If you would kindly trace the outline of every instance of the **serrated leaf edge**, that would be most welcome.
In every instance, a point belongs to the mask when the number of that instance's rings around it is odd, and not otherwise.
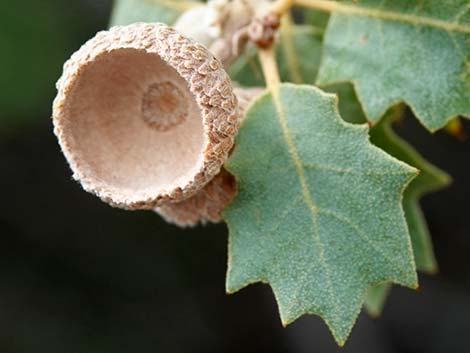
[[[377,124],[385,115],[388,110],[392,107],[402,103],[407,105],[412,111],[414,115],[422,126],[427,130],[434,133],[444,127],[452,120],[460,116],[465,118],[470,119],[470,112],[466,113],[466,112],[445,117],[442,124],[435,127],[426,126],[424,119],[418,115],[414,106],[405,99],[401,98],[394,100],[385,107],[376,117],[371,117],[364,104],[363,103],[363,98],[357,87],[359,86],[357,80],[351,79],[325,80],[321,79],[321,73],[324,66],[325,57],[326,55],[324,47],[325,47],[325,42],[323,42],[323,48],[322,52],[317,76],[315,82],[316,85],[321,86],[326,86],[336,84],[348,83],[352,84],[359,103],[368,121],[373,125]],[[324,32],[326,34],[330,29],[332,21],[330,16]],[[467,29],[466,33],[470,33],[470,25]],[[332,15],[334,15],[333,11]]]
[[[354,315],[354,319],[347,333],[344,337],[338,337],[331,323],[317,312],[312,310],[306,311],[302,314],[289,319],[284,318],[281,304],[271,286],[279,311],[282,325],[285,327],[302,316],[310,314],[320,316],[325,322],[338,345],[343,346],[349,336],[363,306],[369,289],[375,286],[385,283],[394,283],[400,285],[407,286],[413,289],[418,289],[418,281],[417,277],[413,251],[408,232],[407,243],[408,254],[413,261],[414,271],[414,276],[413,283],[405,283],[393,278],[388,278],[377,282],[371,283],[364,289],[358,306]],[[280,89],[283,87],[293,87],[309,89],[314,89],[329,100],[335,113],[334,117],[341,125],[360,130],[366,134],[369,143],[370,141],[368,132],[370,127],[366,124],[351,124],[342,119],[339,112],[338,102],[339,100],[337,94],[326,93],[317,87],[308,85],[297,85],[288,83],[284,83],[272,90],[268,90],[260,95],[252,101],[247,110],[248,111],[256,104],[267,96],[271,94],[279,117],[281,117],[280,124],[284,134],[284,129],[288,129],[286,120],[282,121],[284,115],[280,101]],[[372,147],[378,150],[387,158],[396,162],[409,170],[409,177],[402,187],[399,192],[399,207],[406,229],[408,229],[402,204],[404,192],[413,179],[419,174],[418,170],[397,159],[370,143]],[[233,294],[242,289],[250,285],[260,282],[269,285],[269,280],[265,278],[260,278],[249,280],[235,287],[231,286],[229,282],[229,275],[231,271],[231,264],[232,262],[230,250],[228,256],[226,288],[227,294]],[[225,221],[229,230],[228,245],[228,249],[231,249],[231,237],[233,227],[225,216],[225,212],[222,212],[222,217]],[[317,209],[308,192],[308,185],[304,188],[306,183],[304,175],[303,180],[304,186],[301,186],[303,197],[305,197],[304,193],[307,191],[308,200],[312,203],[314,208],[309,207],[310,211]],[[225,168],[234,175],[238,183],[239,179],[230,167],[230,160],[225,164]],[[293,159],[297,170],[299,167],[298,163],[301,162],[296,151],[297,159],[293,158],[291,150],[289,153]],[[319,248],[323,250],[323,245],[319,243]],[[332,296],[337,303],[336,295],[332,295]],[[312,219],[312,223],[315,225],[317,221]],[[330,282],[330,292],[333,293],[331,284]],[[294,144],[289,136],[291,142],[286,144]],[[324,270],[328,275],[329,271]],[[327,263],[323,259],[322,263]],[[303,175],[303,169],[300,174]]]

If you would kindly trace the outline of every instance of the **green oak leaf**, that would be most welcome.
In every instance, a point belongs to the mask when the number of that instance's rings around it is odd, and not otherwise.
[[[398,107],[387,114],[381,122],[371,129],[370,133],[371,137],[371,142],[393,156],[420,170],[420,174],[413,180],[404,192],[403,205],[412,243],[417,269],[423,272],[431,274],[437,272],[437,263],[435,258],[431,239],[427,225],[419,204],[420,198],[426,194],[433,192],[448,186],[451,180],[447,174],[428,162],[410,145],[396,134],[392,129],[392,124],[395,119],[401,116],[401,109]],[[390,289],[390,285],[384,284],[372,289],[371,289],[365,302],[365,308],[371,316],[378,316],[381,312]]]
[[[116,0],[111,17],[110,26],[131,24],[137,22],[162,22],[168,24],[172,24],[179,16],[182,13],[190,8],[199,4],[197,1],[169,0]]]
[[[368,314],[372,317],[377,317],[381,314],[387,298],[389,294],[392,287],[390,283],[385,283],[370,288],[367,294],[366,299],[364,303],[364,307]]]
[[[328,23],[329,19],[329,13],[323,11],[319,11],[311,8],[302,7],[304,8],[298,8],[301,10],[302,16],[302,23],[310,25],[320,29],[325,29]],[[294,9],[297,10],[297,8]]]
[[[370,130],[370,137],[372,143],[394,157],[414,167],[420,171],[419,175],[412,181],[404,192],[403,205],[412,242],[417,269],[423,272],[431,274],[437,272],[437,265],[428,228],[418,201],[425,195],[441,189],[449,185],[452,180],[449,175],[424,159],[416,149],[396,134],[392,128],[392,123],[403,116],[403,106],[399,105],[389,110],[382,120]],[[326,91],[338,94],[340,113],[345,120],[352,123],[364,123],[366,118],[351,86],[347,84],[337,84],[326,87]]]
[[[396,135],[383,123],[375,131],[377,136],[379,131],[389,130],[389,139],[382,139],[378,136],[377,145],[400,160],[407,162],[424,172],[409,186],[404,198],[405,215],[408,221],[418,269],[427,272],[433,272],[437,268],[433,253],[428,230],[417,201],[421,196],[417,192],[415,185],[429,184],[426,193],[434,190],[433,184],[442,182],[446,185],[448,178],[445,174],[427,162],[410,146]],[[311,78],[312,83],[315,79],[318,69],[318,65],[303,65],[301,70],[290,67],[297,64],[285,59],[286,55],[281,55],[289,50],[297,57],[303,57],[297,53],[303,53],[304,57],[308,57],[306,50],[310,51],[310,56],[319,53],[318,47],[321,43],[321,33],[310,26],[294,26],[291,33],[284,31],[278,49],[278,57],[281,69],[281,77],[286,81],[292,81],[296,75],[290,73],[300,71],[302,78]],[[325,91],[337,94],[339,98],[339,109],[342,117],[347,121],[353,123],[366,123],[366,118],[358,101],[352,85],[345,83],[339,83],[322,87]],[[248,56],[238,61],[232,72],[235,79],[246,85],[259,85],[263,84],[262,72],[256,57],[256,51],[252,50]],[[294,39],[294,48],[285,48],[283,44],[289,41],[291,35]],[[310,45],[310,49],[306,49],[301,38],[305,41],[313,41]],[[316,19],[317,11],[309,11],[313,18]],[[404,153],[393,154],[403,146]],[[317,59],[311,62],[318,63]]]
[[[451,181],[450,176],[424,159],[415,149],[393,131],[392,126],[392,122],[402,115],[398,107],[398,114],[390,113],[378,124],[370,130],[371,142],[396,158],[420,170],[420,174],[412,181],[404,193],[403,201],[403,205],[412,241],[417,269],[423,272],[434,274],[437,270],[437,264],[434,255],[432,244],[427,226],[418,201],[425,195],[443,188],[449,185]]]
[[[351,84],[345,83],[338,83],[322,87],[321,88],[327,92],[336,94],[338,96],[339,104],[339,109],[341,117],[346,121],[351,123],[358,124],[363,124],[367,122],[367,120],[365,116],[362,108],[357,98],[354,88]]]
[[[396,158],[420,170],[420,174],[412,181],[404,192],[403,205],[412,243],[417,269],[430,275],[437,271],[437,263],[435,259],[431,238],[426,222],[418,201],[425,195],[446,187],[452,179],[446,173],[427,161],[409,144],[395,133],[392,128],[393,123],[403,116],[403,106],[399,105],[391,109],[379,123],[370,130],[371,142]],[[340,113],[345,120],[352,123],[365,123],[366,118],[350,84],[341,83],[326,87],[327,91],[338,94]],[[371,289],[365,301],[365,309],[373,317],[380,315],[391,287],[389,284],[383,284]]]
[[[322,84],[346,81],[353,82],[368,119],[376,123],[392,105],[402,101],[408,104],[422,124],[432,131],[442,128],[451,118],[459,115],[470,117],[470,5],[468,0],[426,0],[422,1],[402,0],[389,1],[375,0],[345,0],[332,3],[334,10],[330,18],[324,40],[324,52],[317,83]]]
[[[410,240],[401,204],[403,189],[416,173],[414,169],[388,155],[368,141],[368,126],[348,124],[339,116],[336,97],[311,86],[284,84],[258,97],[248,110],[237,139],[237,146],[225,167],[237,177],[239,190],[234,202],[223,212],[229,228],[229,257],[226,289],[230,294],[254,282],[269,283],[275,293],[283,324],[287,325],[302,315],[309,313],[320,315],[325,321],[339,344],[344,344],[359,313],[369,287],[388,281],[416,288],[417,281]]]
[[[276,51],[280,74],[282,81],[297,83],[313,83],[317,75],[321,54],[323,31],[317,29],[311,26],[303,25],[289,25],[281,27],[280,40],[276,47]],[[254,47],[250,47],[246,52],[235,61],[229,69],[229,73],[232,79],[245,86],[264,86],[265,84],[263,75],[259,61],[257,57],[257,51]]]

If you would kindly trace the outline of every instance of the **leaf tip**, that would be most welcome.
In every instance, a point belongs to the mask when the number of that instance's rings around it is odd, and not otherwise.
[[[227,272],[225,290],[227,295],[232,295],[248,285],[250,283],[245,283],[237,282],[230,273],[230,268],[228,274]]]
[[[339,347],[344,347],[344,346],[348,339],[352,328],[350,329],[346,332],[338,335],[335,331],[334,332],[330,326],[329,328],[336,343]]]
[[[339,339],[335,337],[335,340],[339,347],[344,347],[346,340],[340,339]]]
[[[239,288],[232,283],[231,283],[229,274],[228,276],[227,274],[227,279],[225,287],[225,291],[227,295],[232,295],[236,293],[240,288]]]
[[[448,174],[442,171],[440,172],[438,178],[441,180],[439,180],[443,188],[450,186],[453,182],[453,178]]]
[[[373,319],[378,319],[381,315],[381,310],[377,308],[373,308],[370,307],[366,308],[366,310],[367,314]]]
[[[226,295],[232,295],[236,293],[236,291],[231,288],[226,287],[226,291],[225,289]]]
[[[432,275],[434,276],[439,274],[440,272],[440,270],[436,262],[435,262],[427,268],[425,269],[421,269],[422,272],[428,274],[428,275]]]

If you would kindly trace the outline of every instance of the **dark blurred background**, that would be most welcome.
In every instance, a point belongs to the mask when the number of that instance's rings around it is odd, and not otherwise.
[[[397,128],[401,135],[407,138],[431,161],[452,175],[455,183],[449,188],[424,198],[423,207],[430,226],[441,272],[434,277],[422,276],[420,291],[416,292],[403,288],[394,288],[381,318],[374,320],[362,314],[345,348],[338,349],[323,322],[317,317],[303,317],[285,330],[281,326],[272,292],[267,285],[254,285],[232,296],[224,295],[227,231],[224,225],[201,227],[191,230],[182,230],[166,224],[151,212],[127,212],[111,208],[85,192],[73,180],[51,129],[51,104],[55,94],[55,82],[61,73],[63,62],[97,31],[106,28],[112,4],[110,0],[32,0],[14,1],[0,0],[0,353],[22,353],[235,352],[454,353],[469,352],[470,314],[470,141],[458,139],[443,132],[431,136],[410,116]],[[469,136],[470,125],[467,121],[463,126]]]

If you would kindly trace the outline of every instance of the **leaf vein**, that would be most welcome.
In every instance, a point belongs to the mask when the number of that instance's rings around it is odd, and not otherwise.
[[[277,216],[277,221],[267,232],[267,233],[271,233],[279,229],[279,228],[283,223],[285,219],[295,207],[297,204],[303,200],[303,196],[301,193],[299,196],[295,198],[293,202],[285,208],[283,213],[278,217]]]
[[[367,175],[368,176],[377,176],[398,175],[404,175],[407,173],[401,172],[391,172],[369,171],[358,171],[351,169],[346,169],[312,163],[308,163],[302,162],[302,166],[307,169],[316,169],[320,170],[346,174],[361,176]]]
[[[458,11],[454,20],[454,24],[455,22],[456,24],[460,23],[460,19],[470,10],[470,2],[462,6],[461,10]]]
[[[336,312],[339,312],[339,305],[336,293],[332,284],[331,277],[331,270],[326,260],[323,244],[319,235],[317,217],[318,209],[315,204],[310,191],[299,155],[289,129],[287,120],[282,105],[280,94],[280,86],[278,85],[271,90],[273,99],[277,114],[276,115],[282,131],[289,154],[294,164],[295,170],[298,177],[301,188],[303,201],[310,211],[313,228],[313,239],[318,248],[320,261],[323,265],[329,290]]]
[[[388,11],[378,8],[373,8],[361,7],[357,5],[351,5],[343,4],[329,0],[295,0],[299,5],[312,6],[318,9],[333,12],[341,13],[347,15],[354,15],[391,21],[408,23],[414,25],[419,25],[437,28],[440,29],[450,31],[466,33],[470,33],[470,27],[469,25],[452,22],[447,22],[443,20],[433,18],[424,16],[418,16],[415,14],[405,14],[392,11]]]
[[[398,270],[401,274],[406,276],[406,272],[402,268],[394,259],[389,257],[388,255],[375,245],[373,241],[365,234],[359,226],[346,217],[337,213],[337,212],[327,209],[319,209],[318,212],[331,216],[346,224],[353,229],[356,235],[361,239],[367,243],[378,253]]]

